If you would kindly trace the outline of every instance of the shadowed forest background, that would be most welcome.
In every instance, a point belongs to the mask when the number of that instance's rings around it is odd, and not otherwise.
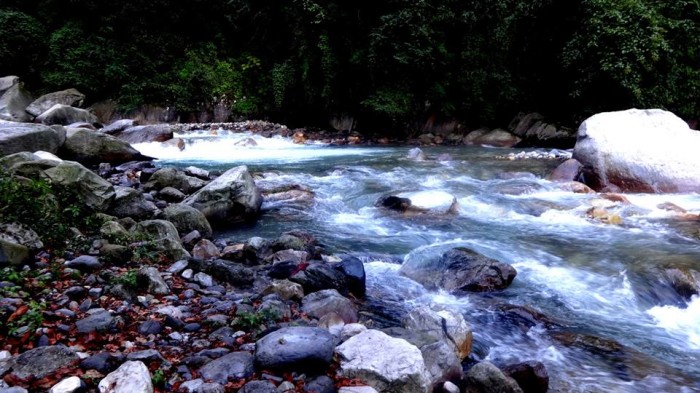
[[[569,126],[596,112],[637,107],[661,107],[691,121],[700,117],[700,1],[604,0],[431,0],[338,1],[194,0],[176,4],[169,1],[0,0],[0,75],[19,75],[29,90],[37,94],[73,87],[88,95],[89,104],[113,99],[124,112],[148,105],[173,107],[183,121],[199,120],[199,113],[215,113],[228,119],[263,118],[296,126],[328,127],[330,118],[352,118],[359,129],[389,131],[399,134],[420,129],[427,122],[458,121],[469,126],[504,125],[519,111],[535,111]]]

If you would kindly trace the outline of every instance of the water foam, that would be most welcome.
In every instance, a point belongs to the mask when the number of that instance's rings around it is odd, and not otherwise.
[[[692,297],[686,308],[681,308],[673,306],[655,306],[646,312],[654,318],[657,326],[665,330],[673,336],[685,341],[686,347],[696,350],[700,350],[700,296],[697,295]]]

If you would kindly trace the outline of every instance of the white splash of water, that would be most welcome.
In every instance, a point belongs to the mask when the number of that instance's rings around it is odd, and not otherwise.
[[[687,347],[696,350],[700,350],[700,296],[697,295],[692,297],[686,308],[681,308],[673,306],[655,306],[646,312],[654,319],[657,326],[665,330],[670,334],[685,341]]]

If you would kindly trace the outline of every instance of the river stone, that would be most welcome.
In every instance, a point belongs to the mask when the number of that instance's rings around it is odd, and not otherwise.
[[[35,118],[35,122],[50,125],[58,124],[61,125],[66,125],[79,122],[94,123],[98,123],[98,119],[94,114],[87,110],[66,105],[60,104],[56,104]]]
[[[46,94],[41,96],[26,107],[26,112],[36,117],[47,111],[55,105],[60,104],[70,106],[81,106],[86,96],[73,88]]]
[[[306,293],[314,292],[326,289],[334,289],[347,295],[347,283],[344,274],[334,268],[329,264],[321,262],[312,262],[307,266],[300,270],[290,277],[291,281],[301,284]]]
[[[325,329],[313,327],[286,327],[271,333],[256,341],[255,358],[256,367],[260,370],[266,369],[303,372],[318,374],[325,373],[332,360],[337,338]]]
[[[454,381],[459,382],[462,378],[462,369],[461,362],[450,345],[443,341],[437,341],[433,343],[421,346],[420,349],[422,355],[427,369],[430,375],[431,386],[443,383],[447,381]]]
[[[182,246],[177,229],[171,222],[163,220],[150,220],[140,222],[136,225],[135,232],[143,234],[154,239],[158,249],[174,260],[178,260],[191,257],[190,255]]]
[[[65,262],[65,266],[73,269],[77,269],[81,271],[86,272],[93,271],[101,268],[102,266],[101,262],[96,257],[88,255],[82,255],[67,262]]]
[[[418,348],[404,340],[391,337],[380,331],[370,329],[352,337],[336,348],[336,352],[340,359],[339,373],[345,377],[359,379],[381,392],[402,393],[427,393],[431,391],[430,374],[425,365],[422,354]]]
[[[171,293],[170,289],[156,267],[145,266],[140,269],[137,274],[137,282],[142,286],[147,287],[148,293],[155,295],[167,295]]]
[[[13,241],[7,241],[1,238],[0,239],[0,267],[7,264],[14,265],[20,265],[24,263],[29,261],[30,257],[30,251],[28,247],[24,246]]]
[[[582,123],[578,131],[578,136],[573,155],[583,166],[583,173],[587,184],[597,190],[606,189],[619,189],[625,192],[700,192],[700,168],[697,164],[697,152],[700,148],[700,133],[689,128],[686,122],[669,112],[658,109],[644,110],[631,109],[626,111],[600,113],[589,118]]]
[[[548,178],[549,180],[557,182],[561,182],[580,181],[582,167],[581,163],[576,160],[572,158],[565,161],[555,168]]]
[[[343,274],[349,291],[357,297],[362,298],[366,292],[366,275],[363,263],[358,258],[351,256],[343,256],[339,264],[334,265],[334,268]]]
[[[369,386],[345,386],[338,389],[338,393],[377,393],[379,392],[375,389]]]
[[[337,393],[332,379],[325,375],[321,375],[307,380],[304,386],[304,392],[315,393]]]
[[[199,374],[204,380],[219,383],[225,386],[230,379],[237,379],[248,378],[254,373],[253,356],[247,352],[233,352],[210,362],[199,369]]]
[[[130,119],[121,119],[115,121],[104,127],[99,130],[99,132],[104,133],[110,135],[116,134],[136,125],[137,121]]]
[[[209,180],[210,172],[206,170],[193,166],[189,166],[184,169],[185,174],[199,178],[203,180]]]
[[[58,152],[59,148],[64,142],[66,138],[66,130],[62,127],[49,127],[45,125],[24,123],[8,123],[0,122],[0,157],[22,152],[33,152],[39,150],[49,152],[54,154]],[[26,157],[24,161],[34,161],[35,159],[28,160]]]
[[[407,210],[410,211],[421,212],[440,215],[455,213],[457,213],[459,207],[455,196],[443,191],[435,190],[431,190],[429,191],[423,191],[404,193],[400,193],[395,197],[408,199],[410,203]]]
[[[192,252],[192,257],[200,259],[208,259],[217,258],[220,256],[220,252],[217,246],[209,240],[205,239],[202,239],[193,247]]]
[[[546,393],[549,388],[549,376],[544,364],[538,361],[529,361],[506,366],[502,370],[502,372],[509,377],[514,379],[525,393]]]
[[[356,308],[352,301],[344,297],[336,289],[328,289],[306,295],[302,300],[302,311],[315,318],[320,319],[325,315],[331,313],[335,313],[341,317],[345,323],[354,323],[358,321],[358,316]]]
[[[250,381],[241,388],[238,393],[280,393],[272,382],[266,381]]]
[[[77,393],[81,391],[85,388],[85,385],[81,379],[76,376],[65,378],[56,384],[50,389],[48,393]]]
[[[127,361],[116,370],[108,375],[99,382],[98,387],[100,393],[153,393],[154,389],[152,383],[151,376],[145,364],[140,361]]]
[[[10,364],[12,369],[12,376],[21,380],[31,378],[41,379],[61,368],[69,366],[79,361],[78,355],[70,349],[62,345],[40,347],[25,352],[10,360]]]
[[[477,137],[471,141],[474,144],[487,145],[497,147],[512,147],[518,144],[522,140],[519,136],[514,135],[507,131],[502,129],[495,129]]]
[[[241,264],[230,261],[219,259],[208,261],[202,261],[202,270],[209,274],[216,280],[220,282],[227,282],[236,286],[250,286],[254,281],[254,271],[251,269]]]
[[[12,79],[4,79],[3,86],[9,86],[0,93],[0,120],[4,120],[16,122],[26,122],[31,120],[30,115],[26,113],[25,109],[33,100],[32,96],[25,90],[22,82],[16,77],[8,77]]]
[[[77,162],[65,161],[60,164],[44,171],[46,175],[53,183],[62,185],[75,194],[89,207],[98,211],[105,211],[111,204],[115,196],[114,186]]]
[[[466,248],[455,248],[444,253],[437,261],[431,260],[427,261],[416,259],[405,262],[400,269],[400,273],[424,285],[429,289],[436,289],[440,288],[450,291],[473,291],[480,292],[504,289],[510,285],[517,273],[513,267],[505,263],[486,257]]]
[[[447,310],[443,310],[435,311],[426,306],[419,306],[410,311],[404,319],[404,326],[409,330],[419,331],[449,345],[458,357],[460,361],[468,357],[471,352],[472,342],[473,337],[471,328],[464,319],[461,314]]]
[[[482,361],[473,366],[466,374],[467,391],[478,393],[523,393],[523,391],[519,386],[515,380],[503,374],[503,372],[490,362],[486,361]]]
[[[115,198],[109,213],[120,218],[127,217],[131,217],[135,219],[145,219],[153,217],[158,211],[158,209],[153,202],[147,200],[142,192],[129,187],[115,186]]]
[[[213,232],[210,224],[202,212],[190,206],[181,204],[173,204],[162,210],[162,217],[167,220],[173,223],[177,229],[179,233],[186,234],[196,230],[200,233],[202,237],[209,238],[212,236]]]
[[[277,295],[280,299],[285,300],[301,300],[304,296],[304,292],[303,288],[300,284],[292,282],[288,280],[284,279],[285,280],[275,280],[267,287],[262,291],[262,295],[266,295],[273,294]]]
[[[171,187],[179,190],[186,194],[189,194],[199,190],[207,184],[205,181],[195,177],[189,176],[177,169],[173,168],[162,168],[153,173],[149,180],[144,186],[144,190],[160,190],[167,187]]]
[[[96,331],[101,332],[114,330],[116,326],[116,321],[109,311],[103,309],[101,310],[95,310],[95,312],[84,318],[76,322],[76,326],[79,333],[90,333]]]
[[[154,124],[152,125],[135,126],[113,133],[116,137],[133,145],[133,144],[149,142],[163,142],[172,139],[174,131],[176,131],[176,127],[168,124]]]
[[[61,156],[66,159],[75,160],[84,163],[95,164],[105,162],[116,164],[132,161],[140,161],[150,159],[138,151],[125,142],[106,134],[99,133],[94,131],[80,128],[68,128],[66,140],[60,151]]]
[[[171,202],[180,202],[186,198],[186,194],[173,187],[165,187],[158,192],[158,197],[166,201]]]
[[[224,226],[250,220],[258,215],[262,202],[262,197],[252,178],[246,166],[239,166],[229,170],[203,188],[184,200],[183,204],[191,206],[201,211],[213,226]]]

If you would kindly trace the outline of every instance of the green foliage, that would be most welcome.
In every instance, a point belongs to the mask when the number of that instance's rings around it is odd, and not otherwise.
[[[6,323],[6,328],[9,335],[16,335],[20,329],[26,327],[28,332],[34,331],[42,325],[44,319],[43,314],[46,308],[46,304],[37,302],[32,300],[27,303],[28,310],[17,318],[11,321]]]
[[[112,284],[121,285],[126,288],[132,289],[136,289],[138,286],[137,273],[139,272],[135,269],[131,269],[120,275],[116,277],[112,280]]]
[[[232,323],[235,327],[244,331],[257,331],[262,326],[273,323],[280,319],[279,313],[269,309],[264,309],[256,312],[245,312],[237,313],[235,318]]]
[[[151,379],[152,379],[152,384],[156,387],[160,388],[164,388],[166,383],[166,379],[165,374],[163,370],[159,368],[153,372]]]
[[[0,9],[0,54],[0,75],[31,75],[39,69],[40,63],[44,49],[45,35],[45,30],[43,25],[34,17],[18,11]]]

